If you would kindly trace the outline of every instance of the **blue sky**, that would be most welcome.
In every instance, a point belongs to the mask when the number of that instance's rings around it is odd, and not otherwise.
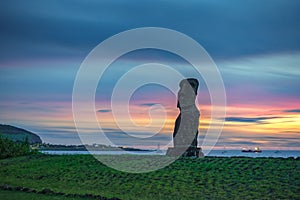
[[[179,31],[191,37],[201,44],[215,61],[223,77],[228,99],[228,120],[236,126],[244,127],[244,123],[256,126],[246,130],[242,129],[239,131],[229,124],[225,128],[219,145],[241,145],[248,142],[252,143],[261,119],[268,118],[277,129],[273,130],[275,137],[271,131],[259,136],[260,141],[271,141],[275,138],[291,138],[281,146],[299,146],[299,141],[295,141],[300,131],[294,124],[299,122],[300,52],[300,1],[268,0],[243,0],[222,1],[212,0],[190,1],[90,1],[68,0],[36,1],[6,0],[0,2],[0,45],[0,123],[16,125],[39,133],[45,141],[56,143],[79,143],[71,116],[71,102],[73,85],[77,71],[87,54],[99,43],[111,36],[125,30],[142,27],[163,27]],[[145,53],[129,56],[124,60],[119,62],[120,65],[153,61],[168,62],[175,59],[172,55],[167,55],[163,53]],[[209,96],[205,90],[205,84],[202,84],[204,89],[197,101],[205,107],[209,102]],[[121,73],[123,69],[117,68],[108,73],[108,80]],[[294,123],[281,128],[280,123],[288,117],[292,119]],[[113,83],[108,81],[98,87],[111,88]],[[231,141],[229,137],[241,137],[241,140]],[[240,131],[245,132],[245,136],[237,136]],[[109,110],[108,108],[99,106],[99,110]],[[145,105],[154,102],[138,102]],[[62,118],[65,119],[64,124],[59,124]],[[253,142],[262,145],[266,143],[259,142]],[[284,112],[291,109],[294,112]],[[237,112],[236,107],[241,108]],[[207,113],[204,108],[203,114]]]
[[[300,5],[299,1],[266,0],[260,1],[256,0],[252,1],[248,0],[243,1],[235,0],[229,2],[223,1],[190,1],[186,2],[178,1],[82,1],[73,0],[33,1],[23,1],[13,0],[1,2],[1,41],[2,47],[1,60],[10,61],[14,59],[30,60],[38,58],[64,58],[69,57],[74,58],[84,57],[94,46],[108,37],[128,29],[147,26],[163,27],[180,31],[195,39],[206,48],[213,58],[226,58],[254,55],[299,51],[299,34],[300,26],[298,22],[300,15],[298,11]]]

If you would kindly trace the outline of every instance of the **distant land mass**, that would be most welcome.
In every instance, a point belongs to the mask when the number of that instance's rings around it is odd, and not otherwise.
[[[118,151],[122,150],[127,151],[152,151],[154,150],[142,149],[130,147],[117,147],[109,146],[101,144],[95,144],[91,145],[87,144],[83,145],[68,145],[52,144],[48,144],[44,143],[39,146],[40,151],[41,150],[45,150],[64,151],[88,151],[86,150],[93,151]]]
[[[148,150],[129,147],[115,147],[99,144],[87,145],[89,144],[83,145],[71,145],[55,144],[43,143],[40,137],[36,134],[31,132],[24,129],[9,125],[1,125],[0,123],[0,134],[2,137],[10,139],[16,142],[18,142],[25,141],[27,137],[29,139],[28,140],[31,145],[33,144],[37,144],[37,148],[41,150],[51,150],[62,151],[66,150],[77,151],[87,150],[87,147],[89,150],[96,151],[118,151],[121,149],[127,151],[150,151]]]
[[[9,125],[1,125],[0,123],[0,135],[4,137],[12,140],[16,142],[18,142],[25,141],[27,137],[30,144],[41,144],[42,142],[41,138],[37,135],[29,131],[16,127]]]

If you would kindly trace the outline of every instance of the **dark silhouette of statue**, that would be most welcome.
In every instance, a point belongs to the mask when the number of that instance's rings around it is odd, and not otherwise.
[[[201,149],[197,147],[198,128],[199,122],[200,113],[195,104],[195,101],[199,84],[198,80],[193,78],[189,78],[181,81],[179,85],[180,89],[178,93],[178,100],[177,107],[179,108],[180,112],[176,120],[173,135],[173,140],[174,148],[169,148],[166,155],[172,156],[195,157],[203,156]]]

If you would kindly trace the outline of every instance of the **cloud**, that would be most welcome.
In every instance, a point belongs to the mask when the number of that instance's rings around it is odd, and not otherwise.
[[[136,0],[130,1],[100,1],[92,0],[87,3],[79,0],[67,1],[60,0],[44,1],[36,1],[30,0],[24,1],[13,0],[0,2],[1,9],[0,16],[1,29],[0,34],[0,77],[0,90],[1,102],[23,101],[32,103],[40,101],[50,102],[67,102],[63,106],[66,111],[57,109],[55,113],[60,114],[71,113],[71,106],[72,88],[78,67],[87,54],[98,44],[109,37],[122,31],[133,28],[149,26],[165,27],[179,31],[191,37],[202,45],[219,65],[226,86],[228,101],[231,105],[247,103],[254,107],[259,104],[266,105],[273,105],[277,103],[291,105],[291,100],[297,100],[300,96],[297,90],[300,86],[299,77],[300,39],[299,35],[300,25],[296,19],[300,18],[299,1],[266,0],[261,0],[259,4],[254,1],[243,1],[233,0],[229,2],[208,0],[187,2],[169,0],[157,2],[146,1],[141,4]],[[8,121],[18,116],[20,120],[22,115],[39,116],[44,113],[48,114],[46,110],[38,110],[22,104],[21,110],[14,105],[8,106],[2,102],[1,108],[6,110],[0,117],[2,121]],[[107,81],[97,88],[105,87],[105,92],[100,94],[109,100],[114,84],[132,66],[130,62],[130,67],[121,65],[106,71]],[[160,52],[149,54],[149,50],[145,55],[136,53],[130,60],[155,61],[174,60],[174,56],[164,54]],[[226,121],[250,123],[263,123],[269,117],[228,117]],[[50,133],[72,131],[72,129],[57,128]],[[138,106],[150,107],[154,105],[153,100],[149,102]],[[283,112],[292,113],[299,113],[299,109],[290,109]],[[98,113],[110,113],[110,109],[99,109]],[[14,69],[8,64],[18,65],[19,69]],[[163,97],[156,91],[153,97]],[[23,118],[38,123],[34,118]],[[181,69],[185,69],[184,65],[178,65]],[[122,134],[115,134],[116,139]],[[117,74],[114,69],[120,70]]]
[[[300,87],[300,73],[299,69],[300,61],[300,52],[290,53],[274,54],[246,57],[239,59],[221,62],[220,66],[227,92],[227,96],[230,103],[257,104],[274,105],[278,102],[289,102],[290,105],[297,106],[296,102],[300,95],[297,89]],[[291,104],[295,101],[295,105]]]
[[[172,137],[169,135],[158,133],[151,137],[144,138],[140,138],[138,135],[142,136],[149,135],[153,135],[150,133],[141,133],[137,134],[131,133],[126,133],[120,130],[118,132],[116,129],[116,132],[105,132],[106,138],[115,145],[118,146],[155,146],[159,144],[160,144],[162,148],[164,146],[168,144],[172,141]]]
[[[279,118],[277,117],[257,117],[253,118],[241,117],[226,117],[225,120],[229,122],[237,122],[252,123],[259,123],[265,120]]]
[[[107,113],[113,111],[110,109],[99,109],[101,110],[97,110],[97,112],[102,113]]]
[[[141,103],[143,104],[139,104],[139,106],[146,107],[150,107],[156,105],[158,103]]]
[[[296,113],[300,113],[300,109],[292,109],[288,110],[283,110],[283,112]]]
[[[146,1],[142,4],[137,1],[91,1],[87,2],[79,1],[60,1],[56,0],[44,2],[29,0],[25,2],[12,0],[1,2],[0,22],[2,26],[0,40],[2,51],[0,59],[30,59],[38,57],[57,57],[62,58],[76,56],[84,56],[96,45],[101,41],[121,31],[138,27],[153,26],[170,28],[184,33],[192,37],[206,47],[213,56],[225,58],[252,54],[262,54],[275,52],[299,50],[300,37],[298,37],[300,25],[295,19],[299,19],[300,15],[298,11],[300,1],[284,1],[276,0],[272,1],[262,0],[259,5],[253,1],[240,1],[234,0],[229,2],[204,0],[187,3],[182,1],[162,1],[158,2]]]
[[[256,146],[258,145],[262,147],[272,147],[276,148],[281,147],[299,147],[299,143],[300,141],[299,137],[285,135],[271,136],[251,135],[246,136],[241,136],[229,137],[224,135],[220,137],[218,141],[217,146],[235,147],[252,146]]]

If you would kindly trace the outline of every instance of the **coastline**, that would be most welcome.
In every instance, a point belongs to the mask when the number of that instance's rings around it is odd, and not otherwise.
[[[227,151],[219,150],[213,150],[207,155],[204,156],[209,157],[254,157],[252,158],[262,157],[269,158],[267,157],[274,158],[287,158],[291,157],[296,158],[300,158],[300,151],[286,150],[279,151],[273,150],[265,150],[260,153],[252,153],[254,152],[248,153],[242,152],[239,150],[225,150]],[[137,155],[159,155],[163,156],[167,154],[165,150],[158,150],[160,151],[152,150],[138,151],[118,150],[114,150],[110,151],[106,150],[90,150],[92,151],[84,150],[57,150],[51,149],[53,150],[41,150],[39,151],[46,154],[65,155],[85,155],[89,154],[96,155],[122,155],[126,154]]]

